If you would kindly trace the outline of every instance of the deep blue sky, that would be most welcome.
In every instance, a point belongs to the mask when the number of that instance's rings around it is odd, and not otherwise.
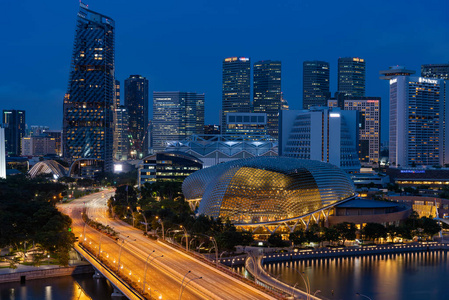
[[[121,82],[131,74],[142,74],[150,80],[150,91],[176,90],[206,93],[206,123],[218,123],[218,112],[221,106],[221,64],[223,58],[231,56],[248,56],[253,61],[270,59],[282,61],[282,90],[292,109],[300,109],[302,102],[302,61],[307,60],[323,60],[331,63],[331,91],[336,92],[336,69],[338,57],[357,56],[365,59],[367,69],[366,86],[367,96],[382,96],[382,124],[388,125],[388,83],[378,79],[378,71],[393,65],[404,65],[419,72],[421,63],[447,63],[449,59],[449,0],[314,1],[290,0],[267,1],[263,0],[238,0],[219,1],[203,0],[181,1],[174,0],[148,1],[85,0],[91,9],[109,16],[116,21],[116,76]],[[62,104],[67,85],[78,5],[78,0],[38,1],[2,1],[0,56],[0,109],[25,109],[28,125],[46,125],[53,129],[62,128]],[[383,126],[382,140],[387,139],[387,126]]]

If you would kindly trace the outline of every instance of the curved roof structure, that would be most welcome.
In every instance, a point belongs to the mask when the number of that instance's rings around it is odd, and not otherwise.
[[[68,172],[68,168],[65,167],[56,161],[52,160],[44,160],[46,161],[41,161],[35,164],[28,172],[29,175],[33,178],[41,174],[47,174],[52,173],[54,176],[61,177],[67,176]]]
[[[352,181],[346,173],[333,165],[317,161],[283,157],[254,157],[221,164],[195,172],[186,179],[183,184],[183,192],[186,199],[194,201],[200,199],[198,213],[207,215],[215,218],[220,217],[225,219],[229,218],[232,222],[240,224],[244,223],[248,224],[277,222],[303,216],[352,197],[356,194]]]

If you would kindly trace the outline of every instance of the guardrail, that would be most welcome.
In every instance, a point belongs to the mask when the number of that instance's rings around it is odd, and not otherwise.
[[[265,254],[263,257],[265,263],[282,261],[307,259],[322,258],[346,256],[366,255],[373,254],[399,253],[444,250],[449,250],[449,244],[433,242],[429,242],[430,243],[412,244],[413,245],[406,244],[362,246],[358,248],[343,248],[345,247],[331,249],[309,250],[301,250],[296,252],[273,254]]]
[[[114,287],[122,292],[128,299],[135,300],[144,300],[147,299],[138,292],[133,287],[120,277],[107,266],[102,262],[97,259],[87,248],[81,244],[77,243],[75,245],[75,250],[81,255],[99,272],[109,280]]]

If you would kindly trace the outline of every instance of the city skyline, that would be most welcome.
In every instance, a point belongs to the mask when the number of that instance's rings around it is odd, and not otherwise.
[[[380,3],[371,9],[369,13],[361,13],[370,4],[360,3],[356,5],[329,3],[324,6],[320,5],[321,17],[327,20],[318,26],[310,26],[317,4],[289,1],[281,3],[255,2],[241,3],[236,1],[225,7],[218,4],[202,2],[187,3],[149,3],[141,2],[124,5],[115,1],[98,1],[94,3],[88,2],[89,7],[112,17],[117,23],[116,42],[116,74],[121,83],[131,74],[141,74],[150,80],[150,92],[176,90],[205,93],[206,124],[218,124],[221,105],[221,63],[224,58],[234,56],[248,56],[253,62],[261,60],[280,60],[283,66],[282,83],[283,94],[292,109],[302,108],[302,62],[308,60],[321,60],[330,62],[330,89],[333,94],[337,89],[337,61],[339,57],[360,57],[366,60],[366,95],[382,97],[382,107],[388,107],[389,84],[379,80],[379,71],[398,64],[419,72],[422,64],[448,63],[449,59],[444,50],[448,48],[448,21],[444,14],[448,3],[440,1],[434,5],[406,2]],[[10,59],[5,61],[0,84],[0,109],[27,110],[27,125],[45,125],[53,129],[61,129],[63,96],[66,90],[75,22],[74,14],[78,11],[78,1],[60,3],[54,0],[48,8],[31,0],[5,4],[6,11],[16,12],[6,15],[1,24],[9,28],[4,37],[5,46],[0,52]],[[270,23],[252,16],[269,12],[278,15]],[[261,44],[262,37],[267,34],[276,35],[276,43]],[[345,6],[347,18],[335,15],[336,5]],[[388,126],[382,126],[382,141],[388,140]],[[232,41],[224,34],[230,30],[242,33],[233,35]],[[382,117],[386,125],[388,118],[388,111],[383,108]],[[230,17],[235,21],[229,26],[223,26]],[[185,45],[182,49],[176,46],[180,41]],[[377,21],[381,15],[384,20],[383,25]],[[403,16],[402,20],[397,19],[398,11]],[[421,18],[413,17],[419,12]],[[17,18],[19,12],[23,18]]]

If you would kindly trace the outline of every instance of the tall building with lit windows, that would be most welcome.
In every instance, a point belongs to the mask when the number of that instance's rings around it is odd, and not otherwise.
[[[204,103],[205,95],[189,92],[182,92],[177,91],[173,92],[153,92],[153,128],[152,132],[153,146],[153,151],[157,153],[165,150],[168,141],[173,141],[182,140],[194,134],[202,134],[204,126]]]
[[[360,171],[361,165],[357,154],[358,142],[357,123],[358,125],[358,115],[356,111],[342,110],[339,108],[317,107],[313,107],[309,110],[297,110],[281,111],[280,118],[279,156],[284,156],[302,159],[312,160],[316,160],[329,163],[339,167],[349,173],[356,173]]]
[[[128,111],[128,119],[129,123],[128,128],[131,137],[130,152],[130,157],[140,159],[144,157],[148,154],[148,127],[149,123],[148,112],[149,105],[148,100],[148,80],[144,77],[140,75],[132,75],[125,80],[124,88],[125,92],[125,105]]]
[[[119,80],[115,80],[115,96],[116,108],[120,107],[121,103],[121,94],[120,90],[121,88],[120,82]]]
[[[355,110],[359,112],[358,126],[357,127],[359,132],[358,143],[359,141],[358,150],[359,158],[361,163],[378,165],[377,164],[379,160],[380,148],[381,116],[380,111],[381,99],[380,97],[345,97],[341,108],[345,110]],[[328,107],[339,107],[337,99],[328,100]]]
[[[348,57],[344,58],[338,58],[338,92],[342,93],[344,96],[365,97],[365,60],[361,58],[353,57]]]
[[[447,64],[426,64],[421,66],[421,76],[427,78],[436,78],[440,79],[449,80],[449,63]]]
[[[330,84],[329,79],[330,75],[330,67],[328,62],[320,61],[303,61],[303,109],[309,109],[313,106],[326,106],[326,102],[330,97]]]
[[[226,117],[227,113],[234,112],[247,113],[251,112],[251,101],[250,97],[251,91],[251,66],[250,59],[245,57],[231,57],[223,59],[222,72],[222,100],[221,123],[221,128],[223,135],[227,129],[226,122]]]
[[[253,109],[255,113],[266,113],[267,119],[267,134],[277,139],[278,135],[279,112],[282,107],[281,78],[281,61],[274,61],[268,60],[266,61],[261,61],[254,63],[253,68]]]
[[[398,76],[390,79],[390,119],[389,142],[389,157],[390,165],[395,166],[424,166],[445,165],[449,160],[449,156],[447,152],[446,141],[448,134],[445,125],[448,115],[444,99],[445,90],[444,80],[440,79],[433,79],[421,77]]]
[[[70,162],[80,158],[98,159],[104,161],[104,171],[112,171],[113,141],[113,134],[114,128],[113,121],[114,109],[116,104],[115,89],[114,35],[115,29],[114,21],[109,17],[91,10],[84,4],[80,2],[80,8],[78,13],[68,88],[64,98],[63,113],[63,157]]]
[[[5,145],[6,155],[11,156],[20,156],[22,153],[22,140],[25,135],[26,128],[25,117],[25,111],[21,110],[3,110],[3,116],[2,120],[5,131]]]

